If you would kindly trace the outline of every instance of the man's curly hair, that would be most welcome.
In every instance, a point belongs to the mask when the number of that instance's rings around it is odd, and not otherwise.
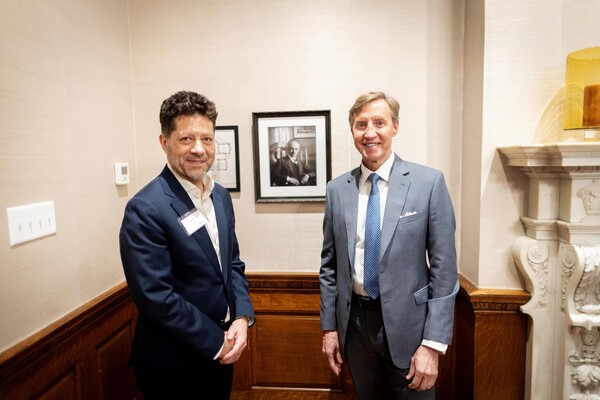
[[[160,113],[159,117],[161,126],[161,132],[165,137],[169,137],[171,133],[175,128],[175,119],[182,115],[194,115],[198,114],[207,117],[213,124],[213,128],[216,124],[216,120],[218,115],[215,104],[205,96],[191,91],[179,91],[163,101],[160,109]]]

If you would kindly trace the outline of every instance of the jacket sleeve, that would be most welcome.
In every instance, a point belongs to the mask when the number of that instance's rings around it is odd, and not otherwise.
[[[328,184],[326,196],[326,204],[323,223],[323,243],[321,255],[321,262],[319,279],[320,281],[320,321],[322,330],[333,330],[337,329],[336,312],[336,256],[334,238],[332,211],[330,188]]]
[[[235,219],[233,207],[229,194],[227,193],[229,201],[230,213],[231,217],[230,228],[231,245],[232,261],[231,272],[232,270],[232,279],[234,290],[236,313],[233,317],[233,319],[240,317],[249,317],[251,326],[254,323],[255,319],[254,309],[249,296],[249,286],[247,278],[245,274],[245,264],[240,258],[239,246],[235,230]]]
[[[455,219],[451,200],[445,182],[443,174],[438,172],[433,183],[429,207],[429,217],[427,235],[427,251],[429,259],[430,282],[427,318],[424,329],[424,339],[431,340],[447,344],[451,343],[453,328],[454,306],[455,298],[459,288],[457,271],[455,241]]]

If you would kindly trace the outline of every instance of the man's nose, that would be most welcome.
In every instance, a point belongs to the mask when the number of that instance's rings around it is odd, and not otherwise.
[[[204,148],[201,141],[199,140],[197,140],[192,150],[197,153],[201,153],[200,154],[204,153]]]
[[[377,135],[377,131],[376,127],[375,127],[371,124],[370,123],[367,127],[365,134],[365,136],[375,136]]]

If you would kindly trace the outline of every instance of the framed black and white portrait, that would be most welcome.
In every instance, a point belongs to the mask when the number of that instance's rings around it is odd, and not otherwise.
[[[330,125],[330,110],[318,111],[272,112],[253,113],[253,132],[256,202],[299,202],[324,201],[326,184],[331,178]]]

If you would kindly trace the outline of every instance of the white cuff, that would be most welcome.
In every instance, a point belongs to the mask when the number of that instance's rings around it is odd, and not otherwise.
[[[442,343],[425,339],[422,340],[422,345],[429,347],[441,353],[441,354],[445,354],[446,351],[449,345]]]

